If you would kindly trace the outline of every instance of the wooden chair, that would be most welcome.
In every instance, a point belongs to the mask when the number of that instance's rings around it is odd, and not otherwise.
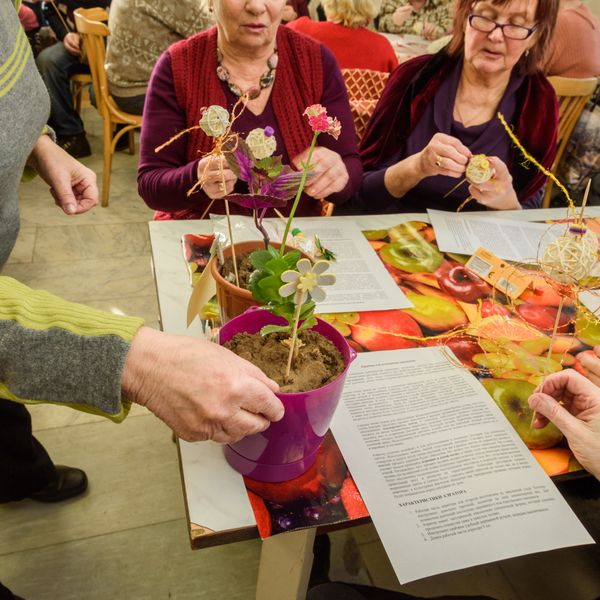
[[[389,77],[389,73],[364,69],[342,69],[342,72],[349,98],[350,105],[354,121],[358,143],[362,139],[368,122],[372,114]]]
[[[82,99],[84,88],[92,83],[91,75],[86,73],[76,73],[70,77],[71,89],[75,109],[79,114],[81,111]]]
[[[118,140],[125,134],[129,134],[129,148],[130,154],[135,154],[134,130],[141,127],[142,117],[125,112],[119,109],[109,92],[107,79],[104,67],[105,59],[105,40],[109,34],[109,29],[103,21],[107,20],[108,14],[102,9],[77,9],[74,13],[76,27],[78,32],[82,37],[83,43],[90,67],[91,75],[96,95],[97,108],[103,120],[103,153],[104,163],[102,197],[102,206],[108,206],[112,158]],[[116,124],[124,125],[121,129],[115,132]]]
[[[556,92],[559,104],[558,143],[557,153],[551,169],[552,173],[556,173],[564,154],[571,136],[584,108],[595,91],[598,81],[595,77],[581,79],[553,76],[548,78]],[[542,207],[549,207],[554,182],[548,179],[542,202]]]

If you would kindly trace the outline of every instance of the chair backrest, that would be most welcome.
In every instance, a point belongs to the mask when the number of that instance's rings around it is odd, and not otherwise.
[[[97,8],[85,9],[79,8],[74,11],[74,16],[76,28],[82,39],[89,65],[96,97],[98,110],[103,118],[110,119],[108,83],[104,67],[105,57],[105,40],[109,34],[109,29],[103,21],[108,20],[108,15],[105,9]]]
[[[580,117],[586,105],[595,91],[598,81],[595,77],[582,79],[553,76],[548,78],[554,88],[558,98],[559,110],[557,153],[551,170],[555,173],[562,160],[571,136]],[[552,183],[548,181],[542,204],[545,207],[549,206],[552,189]]]
[[[367,124],[372,114],[389,77],[389,73],[364,69],[342,69],[342,74],[344,78],[357,135],[357,140],[360,141],[364,133]]]

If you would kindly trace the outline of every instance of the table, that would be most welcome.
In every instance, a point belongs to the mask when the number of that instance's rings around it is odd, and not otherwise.
[[[257,531],[242,477],[231,469],[225,461],[220,445],[212,442],[190,443],[179,441],[178,448],[191,545],[195,549],[234,542],[257,537]],[[188,329],[186,325],[186,308],[191,289],[186,265],[182,255],[181,236],[186,233],[211,233],[211,222],[206,221],[153,221],[149,225],[154,271],[157,288],[162,329],[169,333],[201,337],[205,336],[197,319]],[[280,600],[304,599],[312,561],[312,549],[315,533],[315,528],[277,535],[263,542],[256,596],[259,600],[276,598]],[[390,225],[412,220],[427,220],[426,214],[397,214],[353,217],[330,217],[332,224],[339,220],[354,220],[362,229],[382,229]],[[520,211],[502,211],[501,217],[522,220],[541,220],[565,218],[566,209],[539,209]],[[364,523],[364,519],[342,523],[332,528],[342,528]],[[588,216],[600,216],[600,207],[591,207],[587,210]]]
[[[388,39],[397,57],[399,63],[402,63],[410,59],[424,54],[431,53],[429,49],[431,42],[420,36],[408,34],[404,35],[377,31]]]

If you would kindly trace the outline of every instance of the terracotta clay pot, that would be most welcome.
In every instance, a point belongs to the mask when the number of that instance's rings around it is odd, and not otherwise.
[[[312,466],[329,427],[342,392],[348,369],[356,354],[339,331],[325,321],[318,319],[314,330],[330,340],[341,351],[346,368],[334,380],[319,388],[305,392],[289,393],[277,393],[285,408],[284,417],[278,422],[273,423],[263,432],[249,436],[235,443],[224,446],[225,457],[231,466],[240,473],[260,481],[272,482],[289,480],[299,476]],[[219,343],[223,344],[239,332],[256,333],[267,324],[286,324],[285,320],[272,314],[266,310],[254,307],[230,321],[219,330]]]
[[[221,323],[224,324],[233,318],[245,312],[249,307],[262,305],[262,303],[254,298],[250,291],[237,286],[224,278],[220,273],[220,265],[216,260],[211,263],[211,271],[216,284],[216,295],[220,310],[221,319]],[[261,240],[253,240],[251,241],[241,242],[234,244],[235,248],[236,257],[264,248],[264,242]],[[231,245],[222,250],[225,258],[231,258]],[[280,244],[273,241],[270,245],[277,249],[280,249]],[[303,257],[308,258],[304,253],[300,253]],[[287,251],[295,248],[287,247]]]

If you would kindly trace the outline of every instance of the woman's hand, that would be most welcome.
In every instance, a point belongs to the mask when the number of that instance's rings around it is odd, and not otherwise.
[[[581,352],[576,357],[585,374],[595,385],[600,386],[600,346],[594,346],[593,352],[589,351]]]
[[[434,24],[430,22],[425,22],[423,28],[422,33],[422,37],[427,40],[431,41],[435,40],[440,37],[442,32],[440,28]]]
[[[469,193],[477,202],[490,209],[503,210],[520,209],[521,207],[512,184],[513,179],[505,163],[496,157],[488,157],[490,164],[494,171],[494,174],[490,180],[481,184],[471,184],[469,187]]]
[[[392,19],[395,25],[399,27],[403,25],[408,18],[410,17],[413,12],[413,9],[411,5],[404,5],[406,6],[401,6],[396,9],[392,16]]]
[[[74,32],[68,32],[63,39],[63,44],[68,53],[75,56],[79,56],[81,54],[80,43],[80,37],[78,33]]]
[[[341,191],[347,184],[349,177],[345,164],[339,154],[327,148],[318,146],[314,150],[311,158],[310,171],[315,172],[316,176],[310,180],[310,183],[305,187],[304,192],[311,197],[318,199],[325,198],[334,193]],[[294,158],[292,162],[297,169],[302,168],[302,164],[306,161],[308,154],[308,148]]]
[[[66,214],[71,215],[83,213],[95,206],[98,202],[98,191],[95,173],[74,158],[53,142],[48,135],[42,135],[38,140],[28,160],[28,164],[35,169],[41,178],[50,185],[50,191],[56,203]]]
[[[572,369],[567,369],[548,376],[529,398],[529,406],[537,413],[533,428],[543,428],[550,420],[559,428],[568,440],[570,448],[581,465],[596,477],[600,479],[600,388]]]
[[[202,186],[202,190],[212,199],[220,199],[233,192],[234,185],[237,179],[236,175],[229,169],[226,159],[222,156],[217,157],[211,156],[206,156],[199,161],[197,169],[197,175],[198,179],[203,181]]]
[[[457,178],[463,176],[468,162],[472,155],[470,151],[461,141],[454,137],[441,133],[436,133],[431,139],[427,146],[419,153],[419,167],[423,178],[432,176],[441,175]]]

